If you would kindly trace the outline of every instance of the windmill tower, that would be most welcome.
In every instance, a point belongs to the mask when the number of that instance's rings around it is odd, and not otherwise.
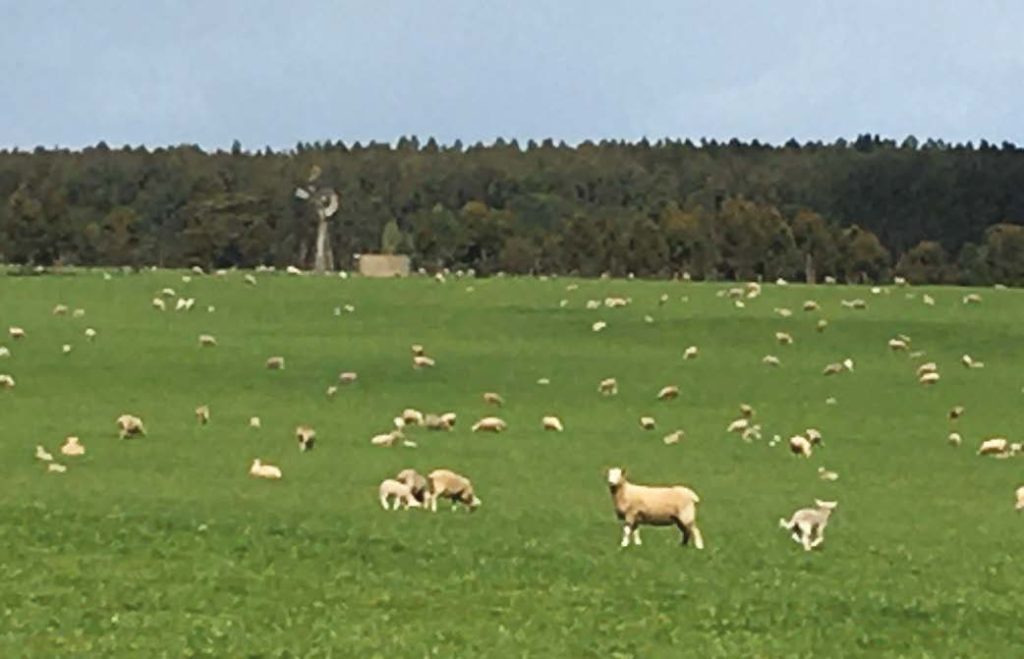
[[[307,183],[304,187],[296,187],[295,196],[300,199],[308,201],[315,209],[318,220],[314,269],[317,273],[334,269],[333,253],[328,238],[328,221],[339,209],[339,195],[331,188],[318,186],[317,181],[321,174],[321,168],[315,164],[311,170]]]

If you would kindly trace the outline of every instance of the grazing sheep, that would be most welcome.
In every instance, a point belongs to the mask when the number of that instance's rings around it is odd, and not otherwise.
[[[640,426],[646,430],[652,430],[656,428],[656,423],[654,418],[649,416],[644,416],[639,419]]]
[[[419,503],[427,503],[429,495],[429,484],[426,478],[417,472],[415,469],[408,468],[402,470],[396,475],[395,479],[409,487],[412,495]]]
[[[598,300],[588,300],[585,307],[589,310],[599,309],[602,303]]]
[[[1016,499],[1015,510],[1019,511],[1024,510],[1024,486],[1018,487],[1015,493]]]
[[[429,430],[442,430],[451,431],[454,425],[456,417],[454,413],[449,412],[441,415],[430,413],[424,415],[423,426]]]
[[[338,378],[339,382],[343,384],[349,384],[355,382],[358,378],[358,374],[355,372],[341,372]]]
[[[42,445],[37,445],[35,449],[35,455],[34,453],[36,459],[45,462],[52,462],[53,458],[52,454],[47,451]]]
[[[254,477],[275,480],[281,479],[283,475],[279,467],[267,464],[263,464],[259,458],[253,460],[249,473]]]
[[[482,501],[475,495],[473,485],[469,479],[452,471],[445,469],[438,469],[429,473],[427,477],[430,485],[429,502],[431,512],[436,512],[438,499],[442,497],[452,499],[452,510],[456,510],[457,504],[462,503],[469,511],[473,511],[481,505]]]
[[[503,420],[497,417],[484,417],[474,424],[471,428],[471,432],[476,432],[481,431],[499,433],[507,429],[507,423]]]
[[[823,466],[819,466],[817,470],[820,479],[824,481],[834,481],[838,480],[839,476],[837,472],[833,471],[827,470]]]
[[[553,431],[562,432],[564,429],[561,421],[557,416],[550,415],[542,417],[542,428],[547,431]]]
[[[681,430],[677,430],[664,436],[662,440],[665,445],[673,445],[678,443],[685,438],[685,433]]]
[[[425,368],[434,367],[436,363],[434,359],[423,355],[417,355],[413,357],[413,367],[416,369],[420,369]]]
[[[603,321],[597,321],[592,324],[592,332],[598,332],[603,331],[607,326],[607,322]]]
[[[777,356],[768,354],[770,355],[766,355],[761,359],[762,363],[771,366],[780,366],[781,362]]]
[[[603,395],[615,395],[618,393],[617,380],[614,378],[606,378],[599,383],[598,391]]]
[[[139,435],[146,436],[146,431],[141,418],[130,414],[123,414],[117,418],[116,422],[119,432],[119,438],[125,439]]]
[[[421,356],[425,355],[425,350],[423,346],[418,344],[412,344],[411,348],[413,356]]]
[[[380,504],[384,510],[389,510],[389,500],[393,500],[390,510],[398,510],[400,505],[406,510],[412,507],[422,507],[423,504],[414,497],[410,486],[398,480],[390,479],[386,479],[380,483],[378,490]]]
[[[984,362],[977,361],[972,358],[969,354],[964,354],[961,359],[962,364],[967,368],[976,368],[974,369],[984,368]]]
[[[807,438],[801,435],[794,435],[789,440],[789,447],[791,452],[796,455],[802,455],[807,458],[812,457],[812,444]]]
[[[630,483],[626,478],[626,472],[621,468],[615,467],[608,470],[607,479],[617,518],[624,522],[621,546],[628,547],[631,540],[634,545],[642,544],[639,533],[639,526],[643,524],[657,526],[676,525],[682,533],[681,544],[686,546],[692,537],[696,549],[704,549],[702,534],[696,524],[697,506],[700,500],[696,492],[684,486],[647,486]]]
[[[81,318],[85,316],[85,310],[81,308],[75,308],[72,314],[73,319],[74,318]]]
[[[690,346],[683,352],[683,359],[685,360],[696,359],[699,355],[699,350],[697,346]]]
[[[316,438],[316,432],[312,427],[305,425],[298,425],[295,430],[295,436],[299,445],[300,451],[305,452],[313,449]]]
[[[837,505],[835,501],[824,501],[815,499],[815,507],[797,510],[790,519],[780,518],[779,522],[780,527],[788,531],[796,542],[802,544],[806,552],[810,551],[824,543],[824,532],[830,517]]]
[[[86,338],[90,341],[96,337],[97,333],[95,329],[91,328],[86,328],[84,332]]]
[[[671,400],[677,398],[680,392],[678,386],[672,385],[663,387],[658,393],[656,397],[660,400]]]
[[[748,418],[740,418],[731,422],[727,427],[726,432],[735,433],[740,433],[746,430],[751,426]]]
[[[11,354],[9,349],[5,346],[0,346],[0,357],[10,357]]]
[[[888,347],[893,351],[907,351],[909,347],[908,343],[902,340],[897,338],[893,338],[888,341]]]
[[[5,389],[11,389],[15,387],[15,380],[11,375],[7,374],[0,374],[0,388]]]
[[[920,376],[918,380],[921,384],[927,385],[931,385],[937,383],[940,379],[940,374],[936,372],[928,372]]]
[[[961,405],[957,405],[949,410],[948,415],[948,419],[952,421],[956,420],[963,416],[965,412],[965,408]]]
[[[980,304],[982,300],[981,296],[975,292],[970,294],[966,295],[961,299],[964,304]]]
[[[208,405],[202,405],[195,408],[195,413],[197,420],[201,425],[205,425],[209,422],[210,418],[210,411]]]
[[[265,365],[268,370],[285,370],[285,358],[282,356],[272,356],[266,360]]]
[[[57,463],[49,463],[47,466],[47,473],[64,473],[67,471],[67,467],[65,465]]]
[[[69,344],[63,344],[62,347],[62,353],[66,355],[66,354],[70,354],[72,350],[72,346]]]
[[[22,339],[26,337],[26,333],[23,328],[14,326],[10,326],[9,329],[9,335],[12,339],[17,340]]]
[[[817,302],[813,300],[808,300],[803,303],[803,307],[802,307],[804,311],[815,311],[819,309],[819,306]]]
[[[256,285],[257,281],[254,275],[250,274],[245,274],[243,277],[243,281],[247,284],[252,285]]]
[[[166,311],[166,304],[162,298],[157,297],[152,299],[152,304],[153,308],[162,311]]]
[[[781,317],[786,318],[792,316],[792,311],[787,308],[780,308],[776,307],[773,311]]]
[[[449,429],[453,427],[456,423],[457,419],[456,413],[452,412],[446,412],[441,415],[441,420],[447,425]]]
[[[504,400],[498,393],[492,392],[485,392],[483,395],[483,399],[486,403],[495,405],[500,407],[504,404]]]
[[[260,417],[256,416],[251,416],[249,422],[249,427],[255,429],[261,428],[261,421]]]
[[[925,293],[922,297],[923,303],[928,306],[935,306],[935,301],[933,297]]]
[[[979,447],[976,455],[990,455],[999,456],[1009,453],[1009,443],[1007,439],[1003,438],[991,438],[983,441]]]
[[[73,457],[84,455],[86,451],[85,447],[80,442],[79,438],[76,436],[67,436],[64,443],[60,449],[61,453],[66,456]]]
[[[405,424],[410,425],[416,425],[420,426],[424,425],[424,415],[421,411],[411,408],[406,408],[400,415]]]
[[[370,443],[374,446],[391,447],[404,436],[402,432],[396,429],[387,433],[378,434],[371,438]]]
[[[327,397],[332,398],[337,394],[338,390],[337,386],[332,385],[327,387],[326,392]]]
[[[825,319],[819,319],[816,324],[816,329],[819,333],[824,331],[828,326],[828,321]]]
[[[756,413],[753,407],[743,402],[740,406],[740,413],[742,418],[750,419],[754,417]]]
[[[823,445],[823,439],[822,435],[820,431],[814,428],[807,428],[803,436],[807,438],[810,443],[815,446],[819,445]]]
[[[948,443],[954,446],[960,446],[962,442],[962,438],[960,434],[956,432],[950,432],[947,438]]]
[[[52,315],[66,315],[68,312],[68,307],[63,304],[56,304],[52,311]]]
[[[293,265],[286,266],[286,274],[298,276],[303,274],[301,270]]]
[[[836,374],[840,373],[845,369],[841,363],[829,363],[823,370],[823,375],[827,376]]]
[[[163,288],[160,293],[163,297],[176,297],[176,293],[173,289],[169,288]]]
[[[931,373],[936,373],[938,369],[936,362],[929,362],[919,366],[916,371],[917,376],[920,377],[926,374]]]
[[[217,341],[215,337],[211,335],[207,334],[203,334],[199,336],[199,342],[200,346],[207,347],[217,346]]]
[[[789,345],[793,344],[793,339],[791,335],[785,332],[777,331],[775,334],[775,338],[777,342],[781,345]]]

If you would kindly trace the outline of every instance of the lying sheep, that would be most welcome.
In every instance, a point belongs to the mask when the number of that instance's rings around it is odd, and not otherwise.
[[[674,385],[664,386],[658,393],[656,397],[660,400],[673,400],[679,396],[679,387]]]
[[[305,425],[298,425],[295,430],[295,436],[299,445],[300,451],[305,452],[313,449],[316,438],[316,432],[312,427]]]
[[[261,420],[259,416],[250,417],[249,424],[249,428],[257,429],[261,428]]]
[[[469,479],[452,471],[445,469],[438,469],[429,473],[427,477],[430,485],[429,502],[431,512],[436,512],[438,499],[444,497],[452,500],[452,510],[456,510],[457,504],[462,503],[469,511],[473,511],[481,505],[482,501],[475,495],[473,485]]]
[[[483,399],[486,403],[495,405],[499,407],[503,405],[504,401],[502,397],[498,393],[492,392],[485,392],[483,395]]]
[[[285,370],[285,358],[282,356],[272,356],[266,360],[265,365],[268,370]]]
[[[378,434],[371,438],[370,442],[372,446],[391,447],[398,441],[404,437],[403,433],[399,430],[394,430],[387,433]]]
[[[341,372],[338,378],[339,382],[343,384],[350,384],[354,382],[358,379],[358,374],[355,372]]]
[[[940,374],[937,372],[929,372],[920,376],[918,380],[920,384],[931,385],[937,383],[940,379]]]
[[[67,471],[67,467],[65,465],[57,463],[49,463],[47,466],[47,473],[64,473]]]
[[[499,433],[507,429],[507,425],[505,421],[497,417],[485,417],[481,419],[470,428],[472,432],[484,431],[489,432]]]
[[[668,486],[660,487],[639,485],[628,482],[624,469],[616,467],[608,470],[607,479],[617,518],[624,522],[621,546],[628,547],[631,539],[634,545],[640,545],[639,525],[644,524],[658,526],[676,525],[682,534],[681,545],[687,545],[692,536],[696,549],[704,549],[702,534],[696,524],[696,507],[700,500],[695,491],[683,486]]]
[[[402,470],[396,475],[395,479],[409,487],[412,495],[418,502],[425,504],[428,502],[429,492],[429,484],[426,478],[417,472],[415,469],[408,468]]]
[[[116,422],[119,432],[119,438],[125,439],[139,435],[146,436],[146,431],[143,422],[139,417],[129,414],[123,414],[117,418]]]
[[[213,335],[205,334],[201,334],[198,339],[200,346],[207,347],[217,346],[217,340]]]
[[[281,479],[283,475],[280,468],[269,464],[263,464],[259,458],[253,460],[249,473],[254,477],[275,480]]]
[[[336,395],[338,391],[338,387],[333,385],[327,386],[326,393],[327,398],[332,398]]]
[[[639,419],[640,426],[646,430],[653,430],[656,426],[656,422],[654,418],[649,416],[644,416]]]
[[[243,277],[243,281],[247,284],[252,285],[256,285],[257,281],[253,274],[245,274]]]
[[[768,354],[770,355],[765,355],[762,359],[762,363],[771,366],[780,366],[781,362],[777,356]]]
[[[925,305],[931,306],[935,306],[935,301],[933,297],[927,294],[922,295],[922,300]]]
[[[600,320],[602,321],[597,321],[592,324],[592,332],[600,332],[604,330],[607,326],[607,322]]]
[[[982,298],[979,294],[975,293],[970,294],[966,295],[961,299],[964,304],[981,304]]]
[[[618,392],[617,382],[615,378],[606,378],[599,383],[598,391],[603,395],[616,395]]]
[[[89,341],[93,340],[97,335],[96,330],[90,327],[85,329],[84,334]]]
[[[810,458],[812,454],[812,446],[810,441],[805,437],[801,435],[794,435],[789,440],[789,447],[791,452],[796,455],[802,455],[807,458]]]
[[[918,377],[930,373],[936,373],[938,369],[936,362],[929,362],[920,365],[917,369],[916,373]]]
[[[35,458],[43,462],[52,462],[53,458],[52,454],[47,451],[42,445],[37,445],[35,449]]]
[[[56,304],[52,311],[52,315],[66,315],[68,312],[68,307],[63,304]]]
[[[677,430],[664,436],[662,441],[666,445],[673,445],[678,443],[685,438],[685,433],[681,430]]]
[[[209,422],[210,418],[210,411],[208,405],[200,405],[195,410],[195,414],[198,421],[201,425],[205,425]]]
[[[14,388],[16,383],[12,375],[6,374],[0,374],[0,389],[10,389]]]
[[[400,505],[406,510],[412,507],[422,507],[423,504],[414,497],[410,487],[406,484],[394,479],[386,479],[380,483],[378,490],[379,500],[381,505],[384,510],[389,510],[389,499],[393,501],[390,510],[398,510]]]
[[[907,351],[909,347],[908,343],[902,340],[897,338],[893,338],[888,341],[888,347],[893,351]]]
[[[436,363],[434,359],[431,358],[424,355],[417,355],[413,357],[413,368],[418,369],[434,367]]]
[[[824,532],[830,517],[837,505],[836,501],[824,501],[815,499],[815,507],[797,510],[790,519],[780,518],[779,523],[780,527],[788,531],[796,542],[802,544],[806,552],[810,551],[824,543]]]
[[[1007,439],[1003,438],[991,438],[983,441],[979,447],[976,455],[992,455],[996,456],[1008,454],[1009,450],[1009,443]]]
[[[547,431],[552,431],[563,432],[563,426],[561,420],[556,416],[550,415],[542,417],[542,428]]]
[[[824,481],[834,481],[838,480],[839,476],[837,472],[828,470],[824,466],[819,466],[817,470],[820,479]]]
[[[73,457],[84,455],[86,451],[85,447],[80,442],[79,438],[76,436],[67,436],[60,449],[62,455]]]

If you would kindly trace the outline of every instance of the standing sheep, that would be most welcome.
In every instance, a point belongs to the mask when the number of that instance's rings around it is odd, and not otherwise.
[[[686,546],[692,536],[696,549],[704,549],[702,534],[696,524],[696,507],[700,500],[695,492],[684,486],[653,487],[633,484],[627,481],[624,469],[616,467],[608,470],[607,476],[609,488],[614,503],[617,518],[624,522],[621,546],[628,547],[632,538],[633,544],[640,545],[639,525],[644,524],[658,526],[677,525],[682,535],[681,544]]]
[[[398,510],[400,505],[406,510],[411,507],[422,507],[422,503],[413,496],[411,489],[408,485],[397,480],[391,479],[386,479],[380,483],[378,490],[380,505],[385,511],[389,510],[389,499],[393,499],[393,503],[390,510]]]
[[[284,357],[280,356],[272,356],[266,360],[265,366],[269,370],[284,370],[285,366],[285,361]]]
[[[485,431],[490,432],[499,433],[507,429],[507,423],[503,420],[497,417],[486,417],[481,419],[471,427],[471,432]]]
[[[130,414],[123,414],[117,418],[116,422],[119,432],[119,438],[125,439],[139,435],[146,436],[146,431],[141,418]]]
[[[803,545],[805,551],[810,551],[824,543],[824,531],[831,515],[838,503],[834,501],[823,501],[815,499],[816,507],[800,509],[793,514],[790,519],[780,518],[779,523],[780,527],[787,530],[792,536],[795,541]]]
[[[296,426],[295,435],[299,445],[300,451],[305,452],[313,449],[316,438],[316,432],[312,427],[305,425]]]
[[[431,512],[437,512],[437,500],[442,497],[452,499],[452,511],[456,509],[458,503],[462,503],[471,513],[483,503],[474,493],[473,485],[468,478],[446,469],[440,469],[429,472],[428,477],[430,488],[429,500]]]
[[[403,483],[409,487],[414,498],[419,502],[425,504],[428,502],[429,490],[429,484],[426,478],[417,472],[415,469],[408,468],[402,470],[396,475],[395,479]]]

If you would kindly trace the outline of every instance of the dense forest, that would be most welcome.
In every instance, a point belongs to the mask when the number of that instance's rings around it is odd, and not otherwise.
[[[0,151],[0,262],[20,264],[246,267],[262,264],[312,266],[316,226],[315,209],[294,194],[315,166],[322,170],[320,181],[338,191],[342,205],[330,222],[330,242],[338,268],[352,268],[354,254],[379,251],[410,254],[415,268],[473,268],[478,273],[575,273],[673,277],[687,273],[695,279],[763,279],[873,281],[900,274],[915,283],[1024,284],[1024,186],[1024,150],[1011,143],[951,144],[907,138],[900,142],[865,134],[850,142],[769,145],[731,141],[586,142],[573,146],[551,141],[464,146],[403,138],[392,144],[301,143],[287,152],[247,151],[237,142],[230,151],[205,152],[194,146],[112,149],[103,143],[81,150]]]

